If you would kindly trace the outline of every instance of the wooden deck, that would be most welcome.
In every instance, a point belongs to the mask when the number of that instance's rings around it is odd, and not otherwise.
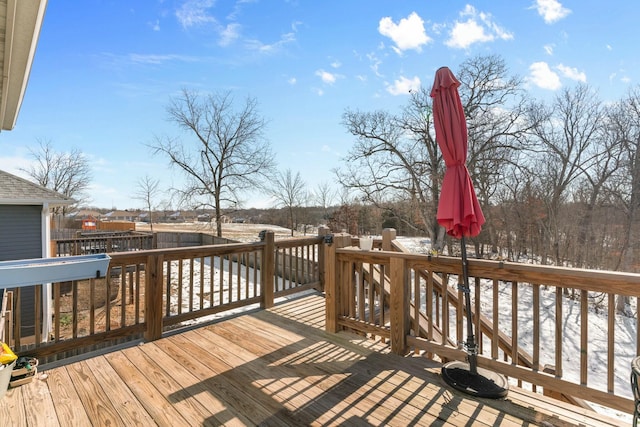
[[[29,384],[10,390],[0,401],[0,426],[133,426],[263,425],[268,426],[355,425],[407,426],[411,425],[496,426],[601,426],[620,425],[621,421],[608,418],[512,387],[506,400],[473,399],[446,386],[441,380],[439,365],[421,357],[400,357],[390,353],[386,345],[348,333],[330,334],[324,331],[324,297],[312,295],[279,305],[272,309],[253,312],[169,336],[153,342],[137,345],[55,367],[40,366],[39,378]]]

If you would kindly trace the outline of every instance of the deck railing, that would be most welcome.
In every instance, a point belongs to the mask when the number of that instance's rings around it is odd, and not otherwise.
[[[275,298],[321,286],[320,271],[317,264],[322,238],[318,237],[288,240],[275,242],[273,233],[268,232],[260,242],[112,253],[107,277],[51,284],[51,313],[41,308],[47,285],[9,289],[12,295],[8,316],[12,319],[12,328],[4,337],[19,354],[29,354],[49,361],[124,341],[143,338],[150,340],[160,338],[165,330],[194,322],[203,322],[220,313],[253,305],[265,307],[273,306]],[[48,335],[42,335],[42,326],[50,321],[52,326]],[[32,320],[26,322],[26,312]]]
[[[388,340],[393,351],[402,355],[411,350],[441,361],[466,359],[466,353],[459,343],[466,339],[462,292],[456,287],[463,269],[459,258],[402,253],[391,232],[369,252],[357,249],[357,240],[345,234],[275,241],[272,233],[265,233],[261,242],[113,253],[106,278],[51,284],[51,310],[42,310],[48,286],[37,285],[28,296],[24,288],[13,288],[7,315],[10,331],[4,337],[18,353],[50,360],[133,339],[158,340],[166,330],[206,320],[223,312],[251,306],[270,307],[278,297],[314,288],[326,291],[326,329],[333,332],[346,328]],[[473,320],[479,346],[478,365],[505,375],[522,386],[576,401],[580,399],[627,412],[634,410],[628,381],[631,359],[639,354],[637,316],[640,275],[469,259],[472,288]],[[615,303],[620,296],[631,299],[628,314],[619,314]],[[35,318],[30,325],[24,325],[27,312]],[[596,319],[606,319],[601,332]]]
[[[80,255],[104,253],[136,251],[152,249],[154,246],[154,235],[146,233],[127,233],[109,233],[109,235],[100,234],[100,235],[78,237],[70,239],[60,239],[53,242],[54,246],[52,249],[54,256],[61,256]]]
[[[471,282],[473,322],[479,348],[478,365],[505,375],[520,385],[575,402],[583,400],[630,413],[634,410],[629,384],[630,360],[640,352],[638,347],[637,306],[640,295],[640,275],[470,259],[468,265]],[[412,254],[389,251],[362,251],[354,247],[350,236],[334,235],[334,243],[326,255],[327,277],[325,285],[327,301],[327,326],[330,332],[345,328],[389,339],[392,351],[402,355],[412,350],[443,361],[466,360],[467,354],[461,344],[466,338],[466,317],[462,290],[457,287],[463,271],[460,258]],[[633,309],[621,314],[615,308],[619,297],[630,297]],[[594,320],[606,318],[603,330],[595,330],[602,325]],[[335,265],[330,265],[330,259],[336,259]]]

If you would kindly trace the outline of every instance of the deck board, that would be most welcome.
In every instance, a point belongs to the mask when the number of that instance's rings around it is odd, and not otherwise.
[[[133,426],[147,426],[153,424],[154,421],[137,399],[127,384],[123,383],[115,370],[109,363],[105,357],[95,357],[87,360],[88,366],[92,371],[104,392],[109,398],[115,409],[122,420],[125,424]]]
[[[75,389],[69,386],[72,381],[67,371],[63,369],[51,370],[47,373],[47,377],[46,383],[49,389],[58,419],[61,425],[86,425],[90,424],[90,419],[85,411],[79,411],[75,409],[83,407],[82,402]]]
[[[92,370],[86,361],[82,361],[68,366],[66,370],[70,378],[70,385],[74,386],[76,390],[89,419],[94,423],[101,425],[116,425],[122,422],[110,398],[104,391],[101,384],[94,375]]]
[[[169,335],[159,340],[116,350],[54,367],[40,366],[39,379],[10,391],[0,401],[0,425],[22,426],[150,425],[169,426],[220,425],[237,426],[305,426],[370,425],[403,426],[412,425],[473,426],[613,426],[621,422],[514,387],[505,400],[475,399],[451,389],[440,379],[440,364],[418,356],[401,357],[391,353],[388,344],[345,332],[334,334],[324,331],[324,298],[314,294],[278,305],[268,310],[257,311]]]

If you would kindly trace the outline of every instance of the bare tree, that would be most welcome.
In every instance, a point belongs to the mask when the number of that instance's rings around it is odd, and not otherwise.
[[[307,196],[305,189],[306,185],[298,171],[294,176],[289,168],[283,173],[278,173],[273,182],[273,187],[269,190],[272,196],[276,199],[278,206],[286,209],[288,213],[289,222],[291,229],[291,236],[294,236],[294,231],[297,227],[296,214],[296,210],[300,208],[306,200]]]
[[[177,167],[184,175],[187,181],[184,188],[178,190],[181,203],[189,203],[193,207],[212,207],[215,211],[217,236],[222,236],[222,212],[224,207],[241,205],[241,198],[246,192],[263,188],[265,182],[269,182],[275,166],[275,160],[268,142],[264,137],[266,122],[259,114],[257,101],[253,98],[247,98],[241,106],[236,108],[231,92],[202,96],[184,89],[180,97],[172,99],[167,109],[169,120],[185,132],[186,139],[163,137],[156,137],[151,147],[155,153],[161,153],[167,156],[172,166]]]
[[[593,227],[598,223],[595,219],[596,211],[610,202],[610,192],[611,184],[623,167],[624,145],[611,118],[614,113],[615,109],[608,108],[604,110],[601,119],[603,126],[599,126],[590,146],[588,158],[593,159],[588,168],[584,169],[574,195],[574,201],[581,206],[576,243],[574,246],[576,254],[573,258],[577,267],[590,268],[604,267],[609,268],[615,267],[608,261],[610,257],[603,253],[604,246],[597,244],[598,234],[596,228],[603,229],[599,226]]]
[[[621,255],[616,269],[633,272],[637,270],[639,249],[638,240],[640,232],[640,85],[630,89],[627,95],[610,110],[609,121],[610,130],[620,142],[622,155],[621,166],[617,171],[616,179],[609,182],[609,191],[615,203],[616,210],[624,213],[624,221],[622,234]],[[629,298],[624,296],[619,296],[616,305],[617,312],[624,312],[628,306]]]
[[[495,195],[505,181],[504,172],[510,164],[517,163],[522,140],[527,128],[525,118],[527,105],[522,79],[509,73],[504,59],[497,55],[480,55],[468,59],[461,64],[457,76],[461,83],[459,90],[467,122],[469,148],[467,163],[479,200],[487,218],[482,239],[495,247],[497,230],[491,213]]]
[[[555,99],[551,107],[544,104],[532,104],[529,110],[533,146],[529,149],[536,154],[532,161],[536,163],[546,197],[548,219],[546,223],[545,237],[546,249],[551,251],[557,265],[563,264],[560,256],[561,246],[566,243],[566,230],[560,230],[560,208],[568,201],[577,181],[597,160],[597,150],[592,149],[599,135],[599,129],[602,125],[603,113],[599,100],[588,85],[580,84],[572,89],[565,89]],[[542,254],[544,264],[546,261],[546,254]]]
[[[88,201],[88,197],[85,192],[92,178],[91,170],[88,160],[80,150],[75,148],[68,152],[56,152],[49,141],[38,140],[39,147],[29,151],[35,162],[28,169],[21,169],[40,185],[60,193],[74,200],[73,205],[54,209],[54,213],[61,213],[63,217],[72,209],[79,204]]]
[[[396,116],[384,111],[366,112],[346,110],[343,115],[343,123],[350,133],[356,137],[356,141],[345,160],[345,167],[335,171],[338,180],[345,189],[357,190],[361,196],[361,201],[370,203],[384,211],[392,211],[393,215],[410,228],[429,234],[434,239],[437,232],[435,217],[440,180],[433,178],[439,174],[438,169],[442,167],[437,144],[429,131],[431,122],[430,99],[426,90],[422,89],[412,94],[410,103],[402,116]],[[415,209],[402,212],[395,210],[398,201],[410,200]],[[405,213],[415,213],[415,217]]]
[[[152,178],[148,175],[143,176],[145,177],[140,178],[137,182],[136,190],[133,197],[143,202],[145,208],[148,212],[151,231],[153,234],[153,212],[156,206],[155,201],[159,191],[159,180]]]
[[[331,186],[329,182],[325,181],[321,181],[317,186],[314,192],[314,201],[320,206],[324,208],[328,207],[332,204],[337,193]]]
[[[331,187],[329,183],[325,181],[320,182],[313,193],[313,200],[322,208],[323,216],[324,221],[328,220],[328,210],[332,203],[335,197],[335,191]]]

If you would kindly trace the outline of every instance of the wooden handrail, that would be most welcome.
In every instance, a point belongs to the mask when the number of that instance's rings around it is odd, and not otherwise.
[[[41,340],[39,328],[24,329],[21,324],[28,316],[37,316],[29,321],[31,325],[42,323],[43,315],[39,300],[42,286],[35,288],[35,299],[15,288],[11,314],[14,319],[11,344],[16,352],[44,358],[43,362],[127,340],[136,339],[154,340],[160,338],[167,329],[177,327],[183,322],[256,304],[266,307],[272,306],[276,297],[322,287],[319,260],[324,258],[320,237],[311,237],[275,242],[273,232],[266,232],[264,241],[179,248],[110,253],[109,270],[104,278],[52,284],[53,290],[52,310],[53,326],[51,333]],[[287,260],[286,270],[275,265],[275,255],[279,252]],[[34,307],[33,314],[25,313],[30,307]]]
[[[452,285],[444,286],[450,276],[462,275],[462,265],[459,258],[394,252],[389,250],[360,251],[356,243],[351,240],[349,248],[335,248],[335,266],[325,265],[339,272],[333,295],[327,293],[327,325],[337,325],[365,333],[390,338],[393,353],[404,354],[410,347],[438,356],[441,360],[466,359],[466,352],[459,347],[451,344],[453,337],[450,333],[455,331],[455,341],[461,342],[466,315],[462,309],[459,292]],[[477,335],[491,342],[485,353],[479,356],[479,365],[541,388],[547,394],[558,390],[560,397],[577,402],[582,399],[623,411],[631,411],[634,406],[627,389],[615,386],[613,373],[615,312],[614,307],[615,297],[640,297],[640,274],[521,264],[487,260],[469,259],[469,275],[477,280],[489,279],[488,284],[510,283],[512,312],[516,314],[527,307],[519,307],[516,293],[530,287],[538,290],[545,286],[556,290],[549,295],[556,299],[555,309],[558,314],[555,320],[556,348],[562,349],[563,322],[562,309],[563,289],[570,288],[586,291],[580,299],[586,304],[586,292],[608,295],[609,314],[607,363],[587,368],[588,339],[582,338],[582,351],[575,362],[580,364],[580,381],[569,379],[563,373],[561,352],[550,360],[557,366],[540,365],[539,348],[534,346],[534,354],[527,352],[517,333],[511,336],[495,326],[495,314],[475,311],[480,307],[479,299],[486,297],[478,292],[474,298],[473,314]],[[416,300],[412,299],[408,304],[398,303],[407,297],[406,277],[419,281],[423,293],[428,280],[432,280],[430,288],[436,297],[419,317],[430,319],[432,328],[437,321],[444,335],[427,337],[423,328],[418,326],[412,334],[406,333],[405,316],[412,315],[415,321]],[[607,382],[600,385],[586,382],[601,366],[605,370],[600,372]],[[372,323],[366,313],[374,311],[379,312],[389,310],[383,321],[377,316]],[[369,300],[369,295],[382,291],[387,297]],[[513,314],[511,322],[514,332],[520,327],[517,317]],[[534,311],[525,314],[540,327]],[[581,319],[587,319],[588,308],[581,309]],[[583,324],[580,334],[587,334],[588,328]],[[394,248],[384,243],[377,247]],[[396,313],[402,306],[406,313]],[[328,310],[332,305],[339,308],[333,311]],[[344,299],[336,303],[334,296]],[[382,271],[373,274],[377,267]],[[487,303],[492,304],[490,294]],[[640,351],[636,344],[635,354]],[[551,374],[542,372],[551,369]]]

